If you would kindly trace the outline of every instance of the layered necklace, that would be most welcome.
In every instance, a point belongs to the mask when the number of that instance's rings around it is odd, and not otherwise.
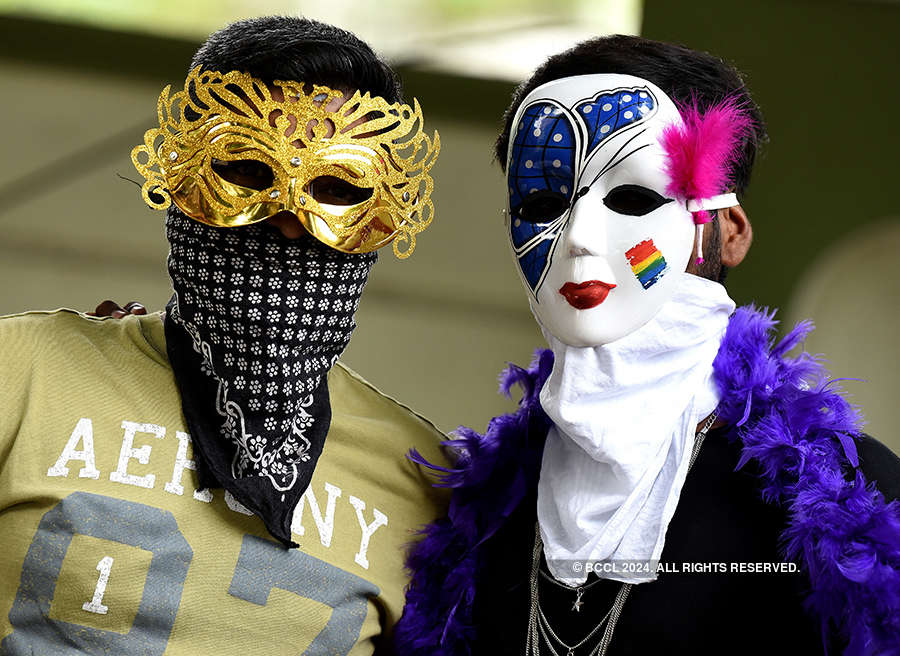
[[[576,656],[576,651],[586,647],[588,656],[605,656],[612,639],[613,633],[633,585],[629,583],[622,583],[610,609],[586,636],[575,644],[570,645],[563,641],[549,623],[540,603],[538,581],[541,576],[558,586],[568,588],[541,570],[540,564],[543,547],[538,523],[536,523],[530,582],[530,609],[525,651],[525,656],[541,656],[543,645],[545,654],[556,656]],[[717,412],[713,412],[696,435],[689,462],[688,471],[693,467],[708,431],[717,419]],[[586,585],[581,585],[574,589],[576,597],[571,610],[579,613],[584,603],[582,599],[584,592],[604,580],[599,579]],[[605,627],[601,637],[593,648],[588,647],[589,642]]]

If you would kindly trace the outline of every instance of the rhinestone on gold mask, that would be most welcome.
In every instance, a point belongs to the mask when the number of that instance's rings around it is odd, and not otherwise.
[[[330,110],[330,102],[345,97],[344,91],[296,82],[275,81],[270,84],[241,72],[220,73],[195,69],[189,74],[183,91],[171,94],[168,85],[159,96],[158,109],[159,127],[146,131],[143,144],[132,149],[132,161],[145,180],[141,191],[146,204],[155,209],[165,209],[172,203],[195,220],[218,227],[234,227],[260,222],[282,211],[290,210],[316,239],[348,254],[370,252],[391,243],[398,258],[408,257],[415,249],[416,235],[429,225],[434,215],[431,170],[441,147],[437,132],[431,137],[423,131],[423,115],[417,100],[411,106],[356,92],[338,109]],[[249,178],[227,173],[243,167],[255,173]],[[284,96],[277,100],[276,87]]]

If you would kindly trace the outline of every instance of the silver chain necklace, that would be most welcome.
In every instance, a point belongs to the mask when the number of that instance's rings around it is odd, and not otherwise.
[[[551,638],[566,650],[566,656],[575,656],[575,651],[587,643],[605,624],[606,628],[597,646],[590,652],[590,656],[604,656],[632,585],[622,584],[610,609],[593,629],[580,641],[574,645],[569,645],[560,639],[549,623],[540,605],[538,590],[538,575],[543,544],[540,536],[539,527],[536,523],[536,531],[533,554],[530,584],[531,600],[528,629],[525,652],[526,656],[540,656],[541,638],[552,656],[560,656],[550,639]]]
[[[566,650],[564,656],[575,656],[575,650],[583,646],[605,625],[605,629],[597,646],[589,652],[589,656],[604,656],[612,639],[615,628],[633,584],[622,583],[611,607],[597,625],[580,641],[574,645],[569,645],[560,639],[549,623],[540,605],[538,585],[539,573],[558,585],[562,585],[540,570],[541,555],[543,547],[538,523],[536,523],[530,582],[531,600],[525,650],[525,656],[540,656],[540,647],[542,641],[552,656],[561,656],[554,646],[554,641]],[[696,435],[689,462],[688,471],[693,467],[708,431],[717,418],[717,412],[713,412]],[[584,591],[595,585],[600,580],[576,588],[576,600],[572,610],[579,612],[583,603],[581,599]]]
[[[539,625],[539,629],[545,642],[550,648],[555,656],[559,656],[553,648],[548,637],[548,631],[550,636],[566,650],[567,656],[574,656],[574,652],[592,638],[595,634],[603,625],[609,617],[611,610],[607,612],[604,617],[589,634],[576,644],[571,646],[562,641],[553,630],[538,603]]]
[[[602,581],[604,579],[599,579],[589,584],[579,586],[575,589],[576,593],[576,598],[572,606],[571,610],[575,612],[580,612],[583,605],[582,597],[584,593]],[[571,587],[559,582],[550,575],[541,569],[539,571],[540,576],[549,582],[559,587],[569,590],[571,590]]]

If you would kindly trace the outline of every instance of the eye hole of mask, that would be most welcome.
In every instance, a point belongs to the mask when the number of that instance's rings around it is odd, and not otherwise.
[[[557,218],[569,207],[569,200],[567,196],[559,192],[544,189],[527,195],[517,208],[513,209],[512,214],[518,218],[527,222],[534,223],[545,222]]]
[[[366,187],[359,187],[334,176],[321,176],[311,180],[306,191],[319,203],[328,205],[347,206],[359,204],[371,198],[374,189]]]
[[[224,160],[212,159],[211,166],[214,172],[222,178],[230,183],[254,190],[265,190],[274,183],[274,173],[268,165],[255,160]]]
[[[662,196],[652,189],[637,185],[626,184],[618,186],[611,190],[603,200],[604,205],[616,213],[632,216],[642,216],[673,200]]]

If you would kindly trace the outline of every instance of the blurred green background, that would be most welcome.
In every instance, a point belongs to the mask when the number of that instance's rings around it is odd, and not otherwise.
[[[364,3],[341,0],[196,1],[116,2],[109,0],[0,0],[0,125],[5,126],[0,148],[0,314],[64,306],[87,310],[103,299],[136,300],[160,309],[169,296],[161,215],[144,206],[136,186],[118,176],[138,179],[128,155],[155,120],[156,99],[164,84],[181,84],[193,51],[208,32],[242,16],[277,13],[307,15],[353,30],[396,64],[404,78],[407,96],[420,99],[430,128],[439,129],[444,149],[434,170],[436,218],[409,261],[398,261],[384,251],[369,284],[358,317],[359,327],[344,359],[370,381],[450,431],[461,423],[482,429],[490,417],[514,406],[496,394],[496,375],[509,362],[527,363],[534,348],[543,344],[514,271],[503,231],[504,180],[491,160],[491,146],[512,88],[546,56],[594,34],[620,32],[679,42],[718,54],[742,70],[768,121],[771,136],[744,204],[754,225],[755,243],[747,261],[730,275],[728,287],[736,302],[778,307],[786,324],[808,316],[818,324],[808,349],[825,353],[833,375],[863,379],[844,383],[869,420],[866,429],[898,452],[898,346],[900,214],[890,203],[898,186],[900,139],[893,117],[900,100],[896,69],[900,59],[900,3],[888,1],[812,0],[681,0],[558,0],[552,4],[535,0],[399,0]]]

